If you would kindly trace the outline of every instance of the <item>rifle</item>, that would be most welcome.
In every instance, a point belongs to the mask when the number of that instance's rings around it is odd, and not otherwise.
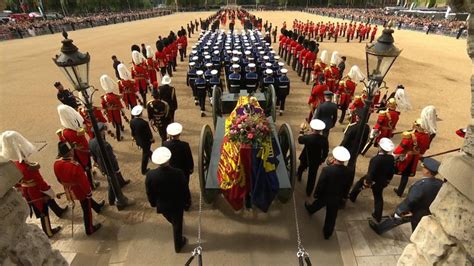
[[[455,148],[457,149],[453,149],[442,152],[427,156],[422,156],[422,159],[426,158],[430,158],[435,157],[437,156],[446,154],[458,151],[460,151],[460,148]]]
[[[359,153],[364,156],[369,149],[373,146],[375,140],[375,136],[374,138],[369,138],[369,139],[365,145],[363,149],[363,150]]]

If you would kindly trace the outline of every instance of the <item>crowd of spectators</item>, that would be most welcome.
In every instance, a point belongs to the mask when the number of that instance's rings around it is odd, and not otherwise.
[[[60,32],[64,29],[67,31],[74,31],[78,29],[95,27],[105,25],[114,24],[160,16],[171,14],[174,11],[166,9],[154,9],[150,10],[115,12],[91,13],[80,16],[69,16],[61,19],[45,20],[40,18],[19,20],[13,20],[0,23],[0,40],[6,40],[30,37],[47,34],[52,34]]]
[[[347,20],[365,23],[377,24],[385,26],[390,20],[393,24],[393,27],[400,29],[406,29],[422,31],[429,33],[439,34],[458,37],[467,36],[467,22],[453,19],[436,19],[433,17],[428,15],[422,16],[414,14],[410,15],[404,14],[389,14],[383,9],[365,9],[343,8],[308,8],[304,11],[314,14],[331,17],[339,18]]]

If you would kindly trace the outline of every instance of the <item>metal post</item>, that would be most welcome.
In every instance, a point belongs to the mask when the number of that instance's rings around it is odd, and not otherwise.
[[[119,211],[125,207],[129,204],[129,200],[122,192],[120,184],[118,182],[116,174],[112,167],[112,165],[107,153],[105,150],[105,144],[103,139],[99,131],[96,118],[93,111],[93,107],[92,103],[90,99],[91,95],[88,95],[87,90],[81,90],[85,103],[93,128],[96,139],[97,139],[101,155],[106,169],[105,169],[107,177],[110,181],[111,186],[116,198],[116,206]]]

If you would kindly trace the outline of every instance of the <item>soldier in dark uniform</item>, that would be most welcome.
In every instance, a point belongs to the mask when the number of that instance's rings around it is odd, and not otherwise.
[[[166,140],[166,128],[169,123],[169,106],[167,102],[161,100],[159,91],[153,91],[152,95],[154,99],[149,101],[146,106],[149,121],[153,129],[158,132],[163,142]]]
[[[141,174],[145,175],[148,170],[147,165],[152,153],[151,150],[151,146],[154,141],[153,135],[150,128],[149,123],[142,118],[143,106],[137,105],[132,109],[131,114],[133,117],[130,122],[131,132],[132,137],[135,141],[136,145],[142,149]]]
[[[185,176],[187,183],[186,197],[189,199],[184,206],[185,210],[189,210],[191,203],[191,198],[189,188],[189,182],[190,176],[193,172],[194,168],[194,164],[192,154],[190,147],[188,143],[180,140],[180,135],[182,131],[182,125],[178,123],[173,123],[167,126],[167,133],[170,139],[164,142],[163,146],[168,148],[171,152],[172,156],[171,155],[170,163],[171,167],[177,168],[182,170]]]
[[[162,84],[159,88],[159,93],[162,100],[168,103],[169,109],[168,117],[170,123],[174,122],[174,116],[176,111],[178,107],[177,99],[174,87],[170,86],[171,80],[171,79],[168,75],[164,75],[162,79],[161,84]]]
[[[287,95],[289,95],[290,89],[290,81],[286,74],[287,74],[288,70],[284,68],[278,71],[282,74],[277,79],[276,86],[275,90],[276,88],[277,103],[276,101],[277,106],[281,106],[279,108],[280,117],[283,113],[285,109],[285,103]]]
[[[184,173],[179,169],[171,167],[169,161],[172,155],[170,150],[165,147],[160,147],[153,152],[152,159],[153,163],[157,164],[158,168],[151,170],[147,173],[145,182],[147,198],[151,206],[152,207],[156,208],[157,212],[162,214],[172,225],[173,229],[174,247],[176,253],[180,252],[187,242],[187,239],[183,235],[183,217],[184,209],[189,200],[186,193],[189,189]]]
[[[423,168],[422,172],[424,177],[413,184],[410,188],[407,196],[404,201],[399,204],[394,214],[388,217],[378,224],[370,220],[369,225],[377,234],[381,234],[397,226],[407,222],[411,222],[413,232],[423,216],[429,215],[431,214],[429,208],[436,197],[443,184],[442,180],[436,178],[436,177],[440,163],[432,158],[424,158],[422,165]]]
[[[221,69],[221,59],[220,54],[218,50],[216,50],[213,52],[213,56],[211,57],[211,61],[213,65],[213,68],[219,70]]]
[[[189,65],[189,70],[188,70],[186,82],[187,86],[191,87],[192,88],[192,92],[194,99],[195,105],[198,105],[197,95],[195,91],[195,89],[194,82],[197,77],[195,65],[197,63],[193,62],[190,62]]]
[[[300,136],[298,138],[298,143],[305,145],[299,157],[300,163],[297,172],[298,181],[301,181],[303,172],[309,167],[308,177],[307,182],[306,191],[306,195],[309,197],[313,191],[316,179],[317,172],[319,167],[326,159],[329,149],[328,139],[320,134],[321,130],[323,130],[325,126],[323,121],[316,119],[310,122],[311,129],[309,134],[304,134],[304,130],[306,129],[306,124],[302,124],[300,132]]]
[[[229,74],[228,81],[229,79],[229,92],[232,93],[239,93],[241,89],[242,85],[242,78],[240,73],[240,65],[236,64],[234,64],[233,63],[232,68],[233,73]]]
[[[275,83],[275,81],[273,75],[273,70],[268,68],[265,71],[265,75],[263,79],[262,78],[262,83],[260,87],[262,91],[266,91],[270,85],[274,85]]]
[[[208,86],[206,81],[203,76],[204,72],[201,70],[196,71],[197,77],[194,83],[194,89],[196,92],[201,112],[201,117],[205,117],[205,101],[207,89]]]
[[[218,74],[219,73],[218,70],[214,69],[211,72],[211,78],[210,78],[208,83],[210,88],[211,94],[212,97],[212,90],[214,86],[216,86],[222,89],[222,84],[220,78]]]
[[[58,100],[62,103],[71,107],[77,110],[78,106],[78,104],[76,98],[70,90],[66,89],[64,89],[63,85],[59,82],[55,82],[54,85],[58,91],[57,96]]]
[[[350,189],[352,172],[343,164],[350,159],[350,153],[344,147],[338,146],[333,149],[332,153],[334,157],[331,161],[330,164],[322,169],[314,194],[315,200],[312,204],[305,203],[305,207],[309,214],[311,215],[326,206],[326,215],[323,229],[324,237],[326,240],[333,234],[340,202],[344,196],[344,193]]]
[[[382,138],[379,143],[379,153],[371,159],[368,168],[367,174],[357,181],[350,192],[349,199],[353,202],[355,202],[359,193],[365,188],[371,188],[374,199],[374,209],[372,216],[377,222],[381,221],[383,209],[383,190],[391,181],[395,172],[395,167],[394,169],[395,161],[393,155],[390,153],[393,151],[394,145],[390,139],[386,138]]]
[[[313,115],[313,119],[319,119],[326,123],[326,127],[323,131],[323,135],[327,137],[329,136],[330,129],[333,128],[337,120],[337,110],[338,110],[337,106],[338,105],[333,102],[332,101],[333,93],[330,91],[325,91],[324,94],[325,101],[323,103],[319,104]]]
[[[256,65],[253,63],[249,63],[248,66],[248,72],[246,73],[245,80],[245,84],[248,94],[253,93],[257,90],[258,80],[259,82],[259,77],[256,71]]]
[[[362,111],[363,110],[359,109],[354,112],[355,116],[355,122],[349,124],[344,131],[344,136],[340,146],[342,146],[349,150],[351,154],[351,156],[355,156],[363,150],[364,146],[368,139],[370,131],[370,126],[366,123],[365,123],[363,132],[360,140],[356,140],[357,132],[359,127],[362,122]]]

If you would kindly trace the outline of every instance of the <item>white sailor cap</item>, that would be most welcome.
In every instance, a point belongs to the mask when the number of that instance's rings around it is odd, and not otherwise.
[[[239,64],[233,64],[232,67],[233,69],[237,69],[241,67],[240,66]]]
[[[263,56],[264,61],[265,60],[269,60],[269,56],[265,56],[267,55]]]
[[[336,160],[343,162],[348,161],[350,158],[351,157],[349,152],[345,147],[341,146],[338,146],[333,149],[332,154]]]
[[[171,136],[175,136],[181,134],[183,128],[181,124],[176,122],[169,124],[166,129],[167,134]]]
[[[220,52],[216,50],[217,51],[212,52],[217,55],[220,53]]]
[[[258,50],[262,50],[263,48],[260,46],[257,47]]]
[[[238,62],[239,60],[239,58],[237,57],[232,57],[232,62]]]
[[[211,56],[209,55],[205,55],[205,57],[203,58],[207,59],[211,59]]]
[[[197,50],[193,50],[192,49],[191,54],[196,54],[197,52]]]
[[[282,62],[278,62],[278,64],[280,67],[284,66],[284,63]]]
[[[253,63],[249,63],[248,66],[250,68],[254,68],[257,66]]]
[[[204,53],[203,51],[203,55],[209,55],[209,52],[205,51]]]
[[[247,50],[243,53],[245,53],[245,55],[250,55],[251,53],[251,52]]]
[[[191,58],[194,62],[195,61],[199,59],[199,57],[197,56],[195,56]]]
[[[270,51],[271,54],[275,54],[276,52],[273,50]]]
[[[219,49],[219,46],[213,46],[213,49]]]
[[[201,70],[197,70],[196,73],[198,75],[203,75],[204,72]]]
[[[265,72],[267,74],[273,74],[273,70],[271,69],[266,69]]]
[[[238,51],[237,50],[233,50],[232,53],[234,54],[238,54]]]
[[[322,130],[326,127],[325,123],[321,120],[317,119],[314,119],[310,121],[310,127],[315,130]]]
[[[142,105],[136,105],[136,106],[132,108],[131,113],[131,115],[136,116],[141,114],[143,110],[144,109]]]
[[[211,67],[214,65],[211,63],[206,63],[205,66],[207,67]]]
[[[266,67],[271,67],[272,65],[272,64],[268,62],[266,63],[265,64]]]
[[[277,55],[278,56],[274,56],[275,61],[276,60],[279,60],[281,57]]]
[[[195,62],[191,62],[190,61],[189,66],[195,66]]]
[[[171,152],[168,148],[164,147],[159,147],[153,152],[152,157],[152,162],[158,165],[161,165],[166,163],[170,160],[171,156]]]
[[[285,68],[283,68],[279,71],[283,74],[285,74],[289,71]]]
[[[379,142],[379,146],[382,147],[380,148],[387,152],[391,152],[394,148],[394,144],[391,139],[385,138],[381,138]]]
[[[204,50],[208,50],[209,49],[209,45],[208,47],[207,45],[203,47]]]
[[[211,75],[217,75],[218,73],[218,71],[214,69],[212,70],[211,71]]]

